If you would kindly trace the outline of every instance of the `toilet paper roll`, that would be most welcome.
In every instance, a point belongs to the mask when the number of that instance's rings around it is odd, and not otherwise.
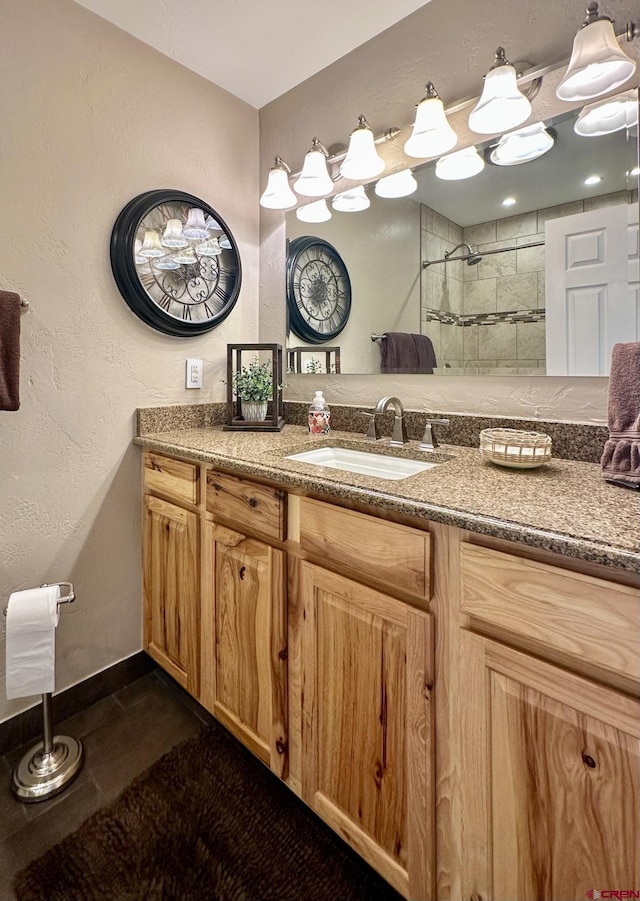
[[[53,692],[55,685],[55,630],[59,617],[58,599],[60,590],[58,585],[13,592],[9,598],[6,621],[6,694],[8,699]]]

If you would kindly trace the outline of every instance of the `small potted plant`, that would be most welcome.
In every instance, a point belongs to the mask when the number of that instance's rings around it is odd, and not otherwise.
[[[248,366],[243,366],[233,373],[233,390],[235,395],[241,402],[242,415],[245,421],[262,421],[266,419],[267,413],[268,401],[272,400],[273,382],[272,362],[268,361],[261,363],[256,355]]]

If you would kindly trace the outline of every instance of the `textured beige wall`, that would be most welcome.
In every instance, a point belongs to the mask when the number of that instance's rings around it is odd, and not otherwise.
[[[57,687],[61,690],[141,648],[140,490],[138,449],[132,446],[135,407],[223,400],[226,343],[257,339],[258,196],[258,116],[256,110],[147,47],[70,0],[4,0],[0,61],[0,287],[17,291],[31,303],[22,319],[20,411],[0,414],[0,606],[5,606],[10,591],[57,579],[74,581],[78,602],[63,612],[58,631]],[[142,323],[128,308],[115,286],[109,263],[109,238],[117,214],[134,195],[156,188],[175,188],[200,196],[221,213],[238,241],[243,267],[243,284],[238,304],[224,323],[207,336],[187,340],[164,336]],[[188,356],[204,358],[205,388],[199,392],[184,390],[184,361]],[[0,634],[0,720],[34,703],[34,698],[7,703],[4,694],[4,634]]]
[[[395,143],[384,146],[381,151],[391,169],[410,162],[401,151],[409,134],[415,104],[423,97],[425,81],[433,81],[446,106],[480,93],[483,76],[492,63],[497,44],[503,45],[510,61],[525,60],[536,66],[549,65],[570,55],[573,38],[584,17],[584,4],[575,0],[530,4],[508,0],[435,0],[260,110],[261,185],[277,153],[296,171],[299,167],[314,135],[328,147],[346,143],[360,113],[365,114],[376,135],[393,125],[404,129]],[[551,418],[578,421],[603,421],[606,417],[607,379],[528,377],[429,377],[428,386],[421,377],[405,376],[388,383],[379,377],[355,376],[330,379],[326,389],[327,400],[367,404],[382,394],[398,392],[403,399],[421,408],[423,399],[430,410],[478,412],[528,416],[544,411]],[[261,323],[261,340],[284,340],[285,217],[276,211],[261,211]],[[537,119],[550,116],[558,105],[554,90],[560,75],[547,77],[533,107]],[[609,0],[605,13],[615,19],[619,28],[637,16],[637,0]],[[467,109],[455,114],[451,120],[460,137],[459,147],[472,143],[478,138],[466,129]],[[290,381],[287,390],[288,399],[304,399],[309,390]],[[637,54],[637,42],[627,51]],[[468,201],[474,203],[471,186]]]

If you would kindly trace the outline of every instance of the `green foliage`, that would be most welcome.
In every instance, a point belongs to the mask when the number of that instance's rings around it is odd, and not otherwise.
[[[246,401],[252,401],[256,402],[272,400],[273,377],[271,361],[260,363],[257,354],[248,366],[243,366],[237,371],[233,373],[233,388],[235,396]]]

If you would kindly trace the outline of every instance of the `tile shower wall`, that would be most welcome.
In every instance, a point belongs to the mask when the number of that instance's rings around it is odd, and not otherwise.
[[[545,373],[545,283],[544,246],[530,247],[520,246],[544,241],[545,220],[621,203],[637,202],[636,192],[618,192],[462,228],[424,205],[421,216],[421,247],[423,260],[441,259],[459,243],[466,242],[475,250],[486,251],[510,246],[517,249],[485,256],[474,267],[460,261],[437,264],[422,270],[421,291],[421,328],[433,340],[440,374],[462,374],[538,375]]]

